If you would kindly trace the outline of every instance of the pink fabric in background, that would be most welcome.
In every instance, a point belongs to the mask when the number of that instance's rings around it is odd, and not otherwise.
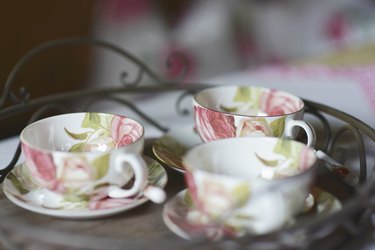
[[[258,72],[262,74],[273,74],[286,79],[298,76],[302,77],[306,77],[310,79],[326,79],[334,81],[336,79],[346,79],[351,81],[358,86],[359,91],[362,91],[367,100],[372,110],[372,116],[375,116],[375,65],[371,65],[359,67],[345,68],[334,68],[316,65],[314,66],[274,66],[264,67],[260,68]],[[338,89],[336,93],[332,93],[332,98],[338,98],[340,94],[340,89]],[[356,100],[350,100],[355,107]],[[342,86],[341,92],[345,90],[344,86]]]
[[[166,79],[173,79],[178,69],[178,65],[169,71],[165,64],[169,53],[175,51],[183,52],[190,66],[186,81],[208,78],[256,66],[272,63],[283,63],[303,58],[313,58],[346,48],[356,47],[374,43],[375,39],[375,17],[373,13],[375,6],[370,4],[365,0],[353,0],[305,1],[300,2],[290,1],[214,1],[210,0],[190,1],[186,4],[161,1],[140,0],[136,1],[109,0],[98,2],[93,28],[93,37],[110,42],[129,51],[146,63],[151,69]],[[104,53],[97,53],[93,61],[94,68],[92,75],[92,85],[100,86],[105,82],[118,83],[119,73],[126,68],[130,75],[138,74],[135,67],[126,65],[122,60],[116,61]]]
[[[375,122],[375,65],[370,65],[362,67],[346,67],[338,68],[316,65],[303,66],[285,65],[274,65],[257,67],[246,71],[240,71],[236,73],[226,74],[209,80],[211,84],[244,85],[251,85],[268,87],[283,90],[294,94],[308,100],[329,106],[349,114],[363,121],[374,128]]]

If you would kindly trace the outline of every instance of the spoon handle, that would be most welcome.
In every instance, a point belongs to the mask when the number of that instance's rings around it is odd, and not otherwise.
[[[351,186],[356,186],[359,182],[359,177],[352,171],[347,167],[338,162],[331,157],[327,155],[327,154],[320,150],[317,150],[316,153],[317,158],[325,162],[328,169],[338,176],[341,179],[347,184]]]

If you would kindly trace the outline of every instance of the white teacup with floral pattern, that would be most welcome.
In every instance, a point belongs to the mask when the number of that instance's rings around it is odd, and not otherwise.
[[[233,230],[230,234],[239,236],[249,233],[263,234],[280,228],[303,208],[316,172],[316,158],[314,150],[302,143],[292,140],[273,137],[248,137],[244,138],[227,138],[198,145],[187,152],[183,157],[183,163],[186,170],[185,177],[189,193],[197,213],[195,212],[188,216],[190,223],[204,224],[204,223],[221,225],[227,230]]]
[[[84,113],[70,113],[50,117],[34,122],[23,129],[20,136],[22,151],[25,157],[26,164],[32,176],[39,186],[70,199],[77,201],[90,199],[98,199],[108,196],[112,198],[123,198],[143,194],[155,202],[162,202],[165,198],[164,191],[156,187],[148,186],[147,180],[148,174],[147,168],[141,155],[144,147],[144,127],[138,122],[125,116],[103,113]]]
[[[193,102],[195,126],[202,140],[205,142],[226,138],[236,137],[261,136],[286,137],[295,138],[298,132],[294,127],[299,127],[303,129],[307,136],[307,145],[312,146],[315,144],[315,133],[313,129],[309,124],[302,120],[304,111],[304,102],[299,97],[283,91],[255,86],[218,86],[205,89],[201,91],[194,96]]]

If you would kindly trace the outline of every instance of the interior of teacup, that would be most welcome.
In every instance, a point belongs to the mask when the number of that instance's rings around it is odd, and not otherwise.
[[[81,113],[72,113],[59,115],[46,118],[33,123],[27,126],[20,135],[22,143],[32,148],[44,151],[84,152],[107,152],[113,149],[120,148],[138,141],[143,138],[144,130],[143,126],[133,119],[123,116],[105,113],[94,113],[85,112]]]
[[[231,138],[214,141],[197,146],[187,152],[182,159],[187,171],[192,172],[196,171],[210,174],[248,179],[252,180],[259,178],[269,180],[286,178],[298,175],[312,168],[316,160],[316,158],[313,150],[302,143],[296,141],[271,137],[248,137],[244,138]]]
[[[297,112],[304,108],[304,102],[298,97],[289,93],[279,90],[254,86],[247,86],[222,86],[205,89],[195,95],[194,100],[203,107],[217,111],[239,115],[262,116],[277,116],[289,114]]]

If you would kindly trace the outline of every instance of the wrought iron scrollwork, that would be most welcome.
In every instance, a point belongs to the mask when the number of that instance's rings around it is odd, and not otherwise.
[[[45,105],[41,107],[35,112],[33,114],[29,120],[28,123],[29,124],[43,117],[44,114],[50,111],[66,112],[70,112],[71,110],[65,105],[58,103],[50,103],[52,104]],[[19,158],[21,153],[21,146],[19,142],[16,150],[9,164],[5,167],[1,169],[0,170],[0,183],[2,183],[7,174],[13,169]]]
[[[325,151],[328,149],[330,142],[332,138],[332,129],[329,123],[325,117],[317,110],[313,107],[312,106],[308,106],[306,110],[306,112],[311,114],[317,118],[321,123],[323,127],[323,132],[324,132],[323,136],[321,136],[323,139],[323,143],[322,150]]]
[[[168,81],[163,79],[139,59],[127,51],[115,45],[102,41],[86,38],[67,38],[49,41],[34,48],[24,55],[16,64],[11,71],[5,83],[0,98],[0,120],[15,116],[21,113],[25,113],[31,111],[35,111],[28,123],[30,123],[41,118],[44,113],[53,109],[67,112],[68,108],[66,104],[77,98],[84,99],[94,98],[97,100],[109,100],[123,105],[128,107],[145,120],[164,133],[168,130],[149,116],[143,113],[137,106],[123,98],[120,98],[114,95],[125,93],[155,93],[189,89],[189,86],[183,86],[178,83],[185,78],[188,71],[188,61],[182,53],[178,52],[173,53],[167,58],[166,65],[168,70],[173,70],[176,74]],[[26,87],[22,87],[17,91],[13,91],[12,87],[19,73],[28,62],[32,60],[35,56],[47,50],[64,46],[72,46],[75,45],[88,45],[109,50],[131,62],[138,68],[138,74],[134,80],[128,82],[128,71],[121,72],[120,79],[122,86],[103,89],[86,89],[77,91],[61,93],[32,99]],[[17,162],[21,153],[20,145],[18,145],[12,159],[0,172],[0,183],[4,180],[6,174],[10,172]],[[139,86],[144,77],[148,77],[152,81],[152,86]],[[6,106],[7,101],[10,101],[11,105]],[[195,88],[200,85],[196,85]]]
[[[123,86],[128,87],[133,87],[138,85],[141,81],[144,75],[144,71],[141,69],[139,69],[138,72],[137,76],[133,81],[129,82],[128,83],[127,79],[129,75],[128,72],[125,71],[121,72],[120,77],[120,82],[121,82]]]
[[[199,89],[195,89],[193,90],[189,90],[182,93],[178,98],[176,102],[176,110],[178,114],[184,116],[189,115],[191,111],[191,107],[187,108],[182,106],[183,100],[189,96],[193,96]]]
[[[177,89],[180,88],[175,82],[169,82],[164,80],[139,59],[127,51],[117,46],[103,41],[86,38],[67,38],[49,41],[34,48],[24,55],[16,64],[11,71],[5,82],[3,90],[0,97],[0,120],[22,113],[37,109],[30,119],[29,123],[38,119],[48,110],[54,109],[67,110],[68,108],[64,103],[68,102],[76,98],[83,98],[94,97],[97,99],[105,99],[116,102],[129,107],[136,113],[158,129],[166,133],[167,129],[159,124],[150,117],[142,112],[132,103],[124,99],[113,96],[114,94],[123,93],[168,91],[163,87],[167,85],[169,89],[173,90],[173,84]],[[125,70],[120,74],[120,79],[123,85],[122,87],[115,87],[104,90],[102,89],[88,89],[80,91],[56,94],[35,99],[32,99],[26,87],[22,87],[17,91],[13,91],[12,87],[19,73],[27,63],[37,55],[49,49],[65,46],[82,45],[82,44],[107,49],[117,54],[130,61],[138,67],[138,75],[133,81],[129,82],[126,81],[128,74]],[[173,67],[177,63],[180,68],[179,73],[176,78],[180,80],[185,77],[188,68],[187,62],[181,54],[177,53],[167,59],[167,68]],[[16,163],[20,155],[20,147],[19,145],[11,161],[4,169],[0,170],[0,182],[2,182],[5,176],[13,167]],[[144,76],[148,76],[152,81],[155,86],[140,88],[139,85]],[[12,105],[6,107],[6,101],[10,101]]]
[[[359,182],[363,184],[366,180],[367,176],[367,167],[366,154],[364,142],[361,134],[358,129],[353,127],[349,125],[346,125],[341,128],[340,129],[333,138],[331,142],[330,148],[330,152],[332,155],[334,147],[339,143],[337,143],[340,137],[342,137],[346,132],[346,135],[349,131],[353,136],[355,140],[356,144],[356,146],[359,162],[360,169],[359,170]],[[340,148],[336,148],[336,150],[340,150]],[[347,159],[343,159],[344,162]],[[342,163],[345,164],[345,162]]]
[[[27,63],[37,55],[49,49],[64,46],[79,45],[84,44],[107,49],[117,54],[130,61],[138,67],[138,74],[135,80],[131,82],[127,82],[128,73],[124,71],[120,74],[120,79],[124,86],[137,86],[141,81],[144,75],[146,75],[152,79],[154,83],[159,84],[168,83],[139,59],[127,51],[110,43],[98,40],[86,38],[68,38],[64,39],[59,39],[46,42],[34,48],[24,55],[14,66],[5,82],[3,91],[0,97],[0,108],[4,107],[7,100],[10,100],[16,103],[25,102],[31,98],[25,87],[21,87],[17,94],[11,90],[12,86],[15,81],[17,76],[24,66]],[[175,52],[167,60],[167,67],[170,68],[178,64],[180,69],[177,77],[171,80],[181,80],[185,77],[188,70],[188,62],[181,53]]]

